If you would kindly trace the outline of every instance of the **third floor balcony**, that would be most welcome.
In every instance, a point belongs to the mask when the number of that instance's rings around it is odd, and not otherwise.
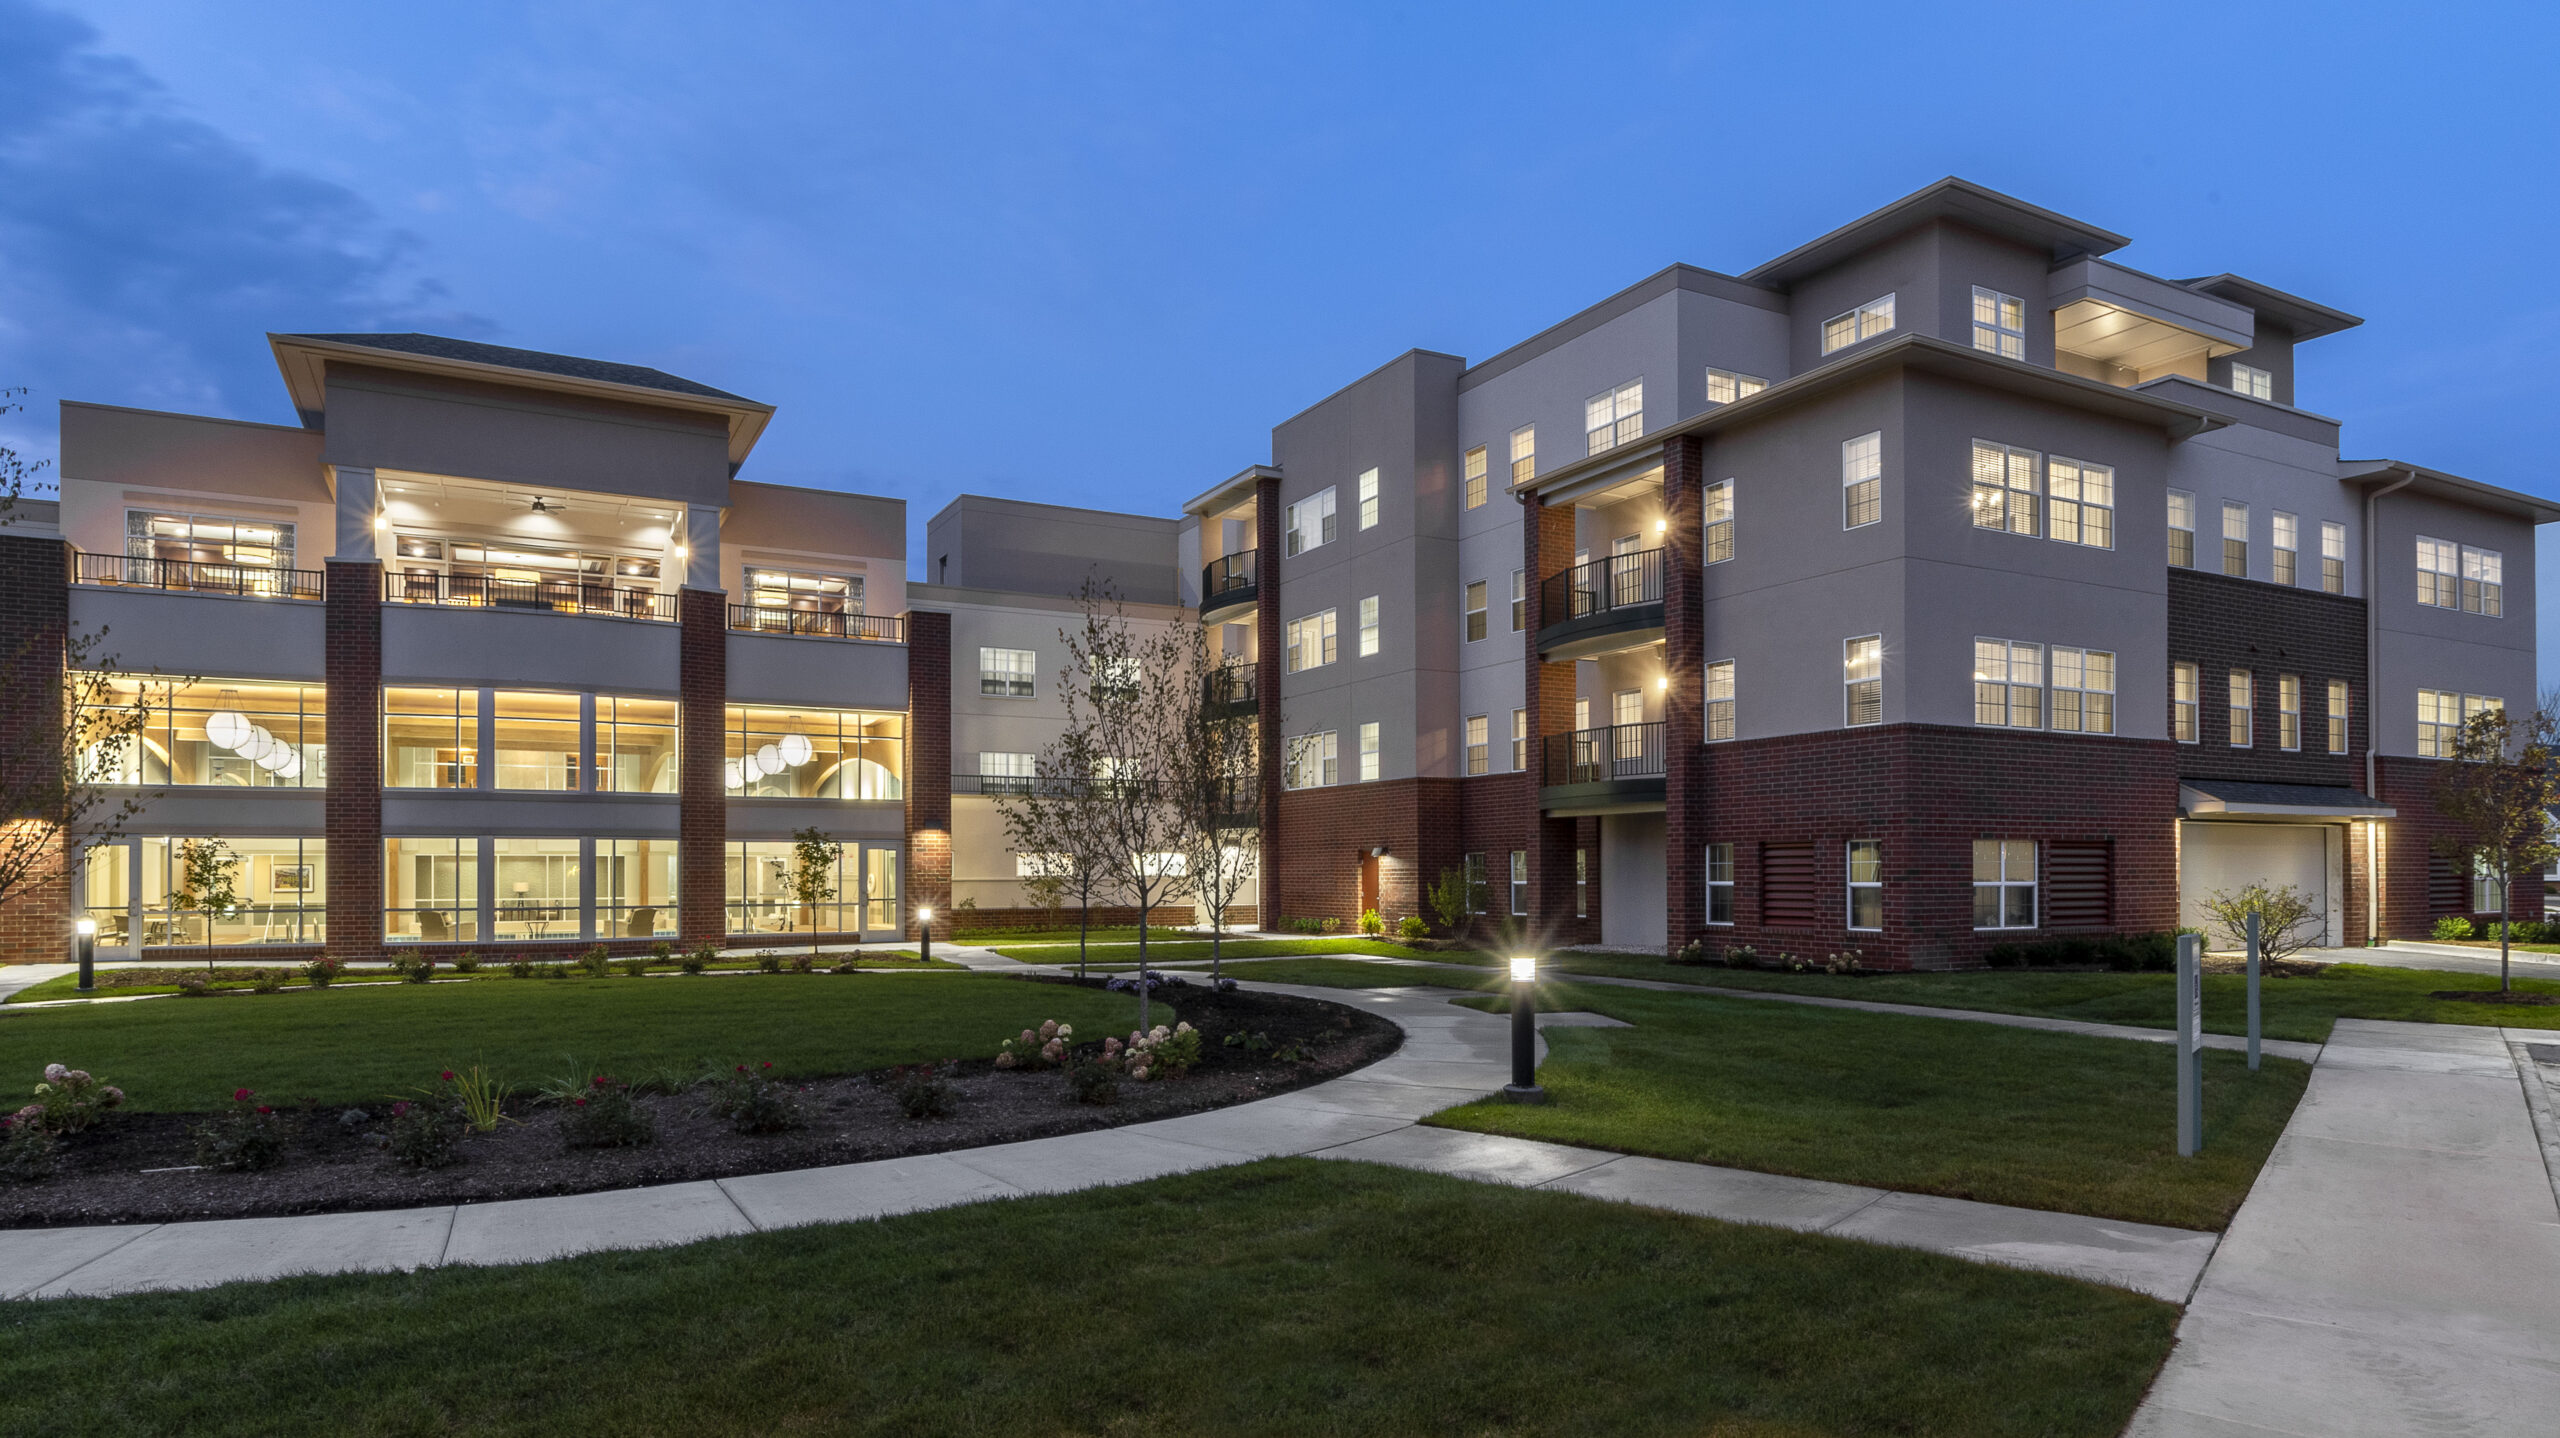
[[[1664,588],[1666,551],[1660,548],[1611,555],[1575,566],[1542,582],[1538,648],[1543,658],[1553,661],[1587,657],[1650,644],[1662,639],[1665,621]]]
[[[1201,591],[1200,619],[1204,622],[1214,622],[1231,617],[1256,605],[1258,599],[1257,550],[1243,550],[1214,560],[1204,567]]]

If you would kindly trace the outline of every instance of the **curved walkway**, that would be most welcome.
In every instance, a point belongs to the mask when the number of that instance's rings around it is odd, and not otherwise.
[[[1351,1074],[1266,1100],[1164,1120],[1022,1142],[856,1164],[564,1196],[371,1212],[0,1232],[0,1297],[49,1297],[192,1288],[305,1273],[405,1270],[435,1265],[524,1263],[600,1250],[639,1248],[805,1224],[870,1219],[1001,1197],[1068,1191],[1286,1155],[1382,1162],[1491,1182],[1550,1188],[1733,1221],[1779,1225],[2081,1277],[2183,1302],[2217,1243],[2213,1234],[1837,1184],[1416,1126],[1423,1116],[1491,1093],[1508,1080],[1509,1017],[1448,1005],[1449,991],[1317,989],[1255,984],[1256,988],[1362,1006],[1400,1025],[1407,1039],[1393,1055]],[[978,968],[1029,971],[991,954],[952,952]],[[1544,1023],[1588,1022],[1591,1016],[1548,1015]]]

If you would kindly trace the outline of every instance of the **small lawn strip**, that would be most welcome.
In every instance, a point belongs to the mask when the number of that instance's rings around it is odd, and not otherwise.
[[[102,981],[94,993],[80,993],[76,974],[57,976],[10,995],[4,1002],[16,1004],[173,994],[181,991],[174,985],[109,985]],[[860,953],[853,966],[861,970],[967,973],[966,967],[938,959],[925,962],[916,951],[876,951]],[[462,974],[441,963],[430,976],[433,983],[515,979],[505,964],[484,961],[474,973]],[[211,993],[253,992],[255,985],[248,968],[218,968],[207,987]],[[389,970],[366,969],[343,971],[336,976],[333,987],[402,982],[405,976]],[[740,973],[761,971],[759,960],[725,959],[705,966],[705,973]],[[298,965],[282,968],[286,988],[305,988],[309,982]],[[840,968],[846,956],[821,956],[818,965],[823,971]],[[674,975],[683,971],[671,964],[649,968],[646,976]],[[613,977],[626,977],[623,958],[614,960]],[[535,978],[545,977],[555,961],[538,964]],[[574,964],[558,961],[571,976],[585,977]],[[795,956],[786,953],[780,956],[787,966]]]
[[[2177,1309],[2121,1290],[1951,1258],[1365,1165],[1283,1159],[1121,1187],[507,1268],[459,1267],[11,1306],[12,1432],[319,1434],[382,1432],[1573,1434],[2112,1436],[2127,1420],[2171,1345]]]
[[[242,1085],[282,1102],[358,1103],[407,1092],[444,1069],[483,1064],[498,1077],[526,1086],[589,1066],[624,1075],[768,1059],[789,1078],[848,1073],[917,1061],[989,1056],[1006,1036],[1052,1017],[1098,1035],[1135,1026],[1135,998],[1071,985],[962,974],[911,983],[785,974],[726,977],[409,984],[43,1009],[10,1016],[0,1028],[25,1073],[0,1077],[29,1084],[47,1061],[84,1068],[123,1088],[136,1110],[205,1111],[218,1108]],[[1172,1003],[1163,1000],[1153,1016],[1171,1023]]]
[[[1360,954],[1427,959],[1436,962],[1487,964],[1492,960],[1471,951],[1424,951],[1381,939],[1356,937],[1332,938],[1224,940],[1220,947],[1224,958],[1280,957],[1335,954]],[[1146,958],[1149,963],[1208,961],[1212,956],[1210,942],[1202,938],[1169,942],[1149,941]],[[1062,945],[1004,945],[993,950],[1003,957],[1040,964],[1074,963],[1079,947],[1070,943]],[[1092,944],[1087,957],[1090,963],[1134,963],[1139,957],[1136,944]]]
[[[937,933],[941,940],[974,946],[989,946],[1001,944],[1075,943],[1079,937],[1077,929],[1071,924],[1062,927],[1041,929],[999,929],[955,930]],[[1134,943],[1139,938],[1136,925],[1095,926],[1084,936],[1091,943],[1122,942]],[[1148,934],[1151,943],[1182,938],[1191,931],[1166,926],[1150,926]]]
[[[1899,1190],[2217,1231],[2237,1208],[2308,1082],[2309,1065],[2272,1058],[2253,1076],[2239,1053],[2206,1053],[2206,1149],[2192,1160],[2175,1156],[2175,1054],[2173,1045],[2064,1035],[1976,1023],[1560,982],[1542,987],[1542,1008],[1591,1010],[1628,1021],[1632,1029],[1550,1029],[1539,1079],[1552,1100],[1544,1107],[1477,1101],[1426,1120],[1444,1126]]]
[[[1507,979],[1491,971],[1469,966],[1372,963],[1349,958],[1312,958],[1253,962],[1238,966],[1230,976],[1249,981],[1354,989],[1426,986],[1448,988],[1491,988],[1507,986]]]

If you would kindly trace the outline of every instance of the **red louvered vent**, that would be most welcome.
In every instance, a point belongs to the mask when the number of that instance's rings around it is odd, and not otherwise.
[[[2107,840],[2057,841],[2049,843],[2046,865],[2046,926],[2055,930],[2108,930],[2114,927],[2112,908],[2112,842]]]
[[[1819,905],[1814,844],[1808,843],[1765,844],[1761,847],[1761,919],[1766,926],[1809,928],[1817,926]]]

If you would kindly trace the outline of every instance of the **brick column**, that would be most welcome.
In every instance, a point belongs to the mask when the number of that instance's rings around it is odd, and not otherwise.
[[[1524,632],[1525,706],[1528,711],[1528,812],[1529,924],[1531,932],[1546,943],[1586,941],[1598,936],[1597,907],[1587,921],[1574,919],[1574,854],[1578,824],[1573,818],[1549,819],[1540,805],[1547,737],[1573,732],[1575,664],[1542,662],[1538,643],[1544,617],[1545,579],[1570,567],[1575,549],[1575,510],[1569,506],[1546,506],[1532,492],[1518,495],[1523,508],[1523,564],[1527,594]],[[1595,850],[1589,858],[1595,870],[1599,856]]]
[[[953,874],[950,614],[915,610],[907,616],[909,667],[905,829],[907,879],[904,895],[903,931],[911,938],[917,935],[916,909],[930,905],[940,917],[951,914]]]
[[[1704,786],[1703,671],[1705,649],[1702,564],[1702,439],[1683,435],[1664,444],[1663,497],[1668,529],[1665,556],[1665,664],[1668,687],[1665,704],[1667,945],[1674,951],[1699,935],[1704,920],[1703,849],[1709,820]]]
[[[727,931],[726,900],[726,597],[724,591],[686,587],[679,590],[679,678],[680,716],[678,934],[683,945],[721,944]]]
[[[324,807],[327,919],[325,955],[338,961],[373,960],[383,956],[386,893],[383,821],[382,644],[381,619],[384,570],[378,562],[327,559],[324,613],[328,781]]]
[[[0,632],[14,637],[0,695],[0,763],[9,766],[5,778],[11,789],[40,799],[48,771],[54,772],[62,722],[68,619],[69,546],[57,537],[0,533]],[[0,818],[11,827],[6,843],[40,850],[16,891],[0,907],[0,962],[62,962],[69,952],[72,899],[57,805],[46,801]],[[31,782],[42,787],[32,792],[19,786]]]
[[[1283,914],[1280,826],[1284,747],[1282,697],[1283,622],[1281,618],[1279,561],[1283,549],[1278,475],[1263,475],[1256,481],[1256,539],[1257,627],[1256,680],[1260,813],[1259,890],[1256,926],[1267,931],[1276,928]]]

